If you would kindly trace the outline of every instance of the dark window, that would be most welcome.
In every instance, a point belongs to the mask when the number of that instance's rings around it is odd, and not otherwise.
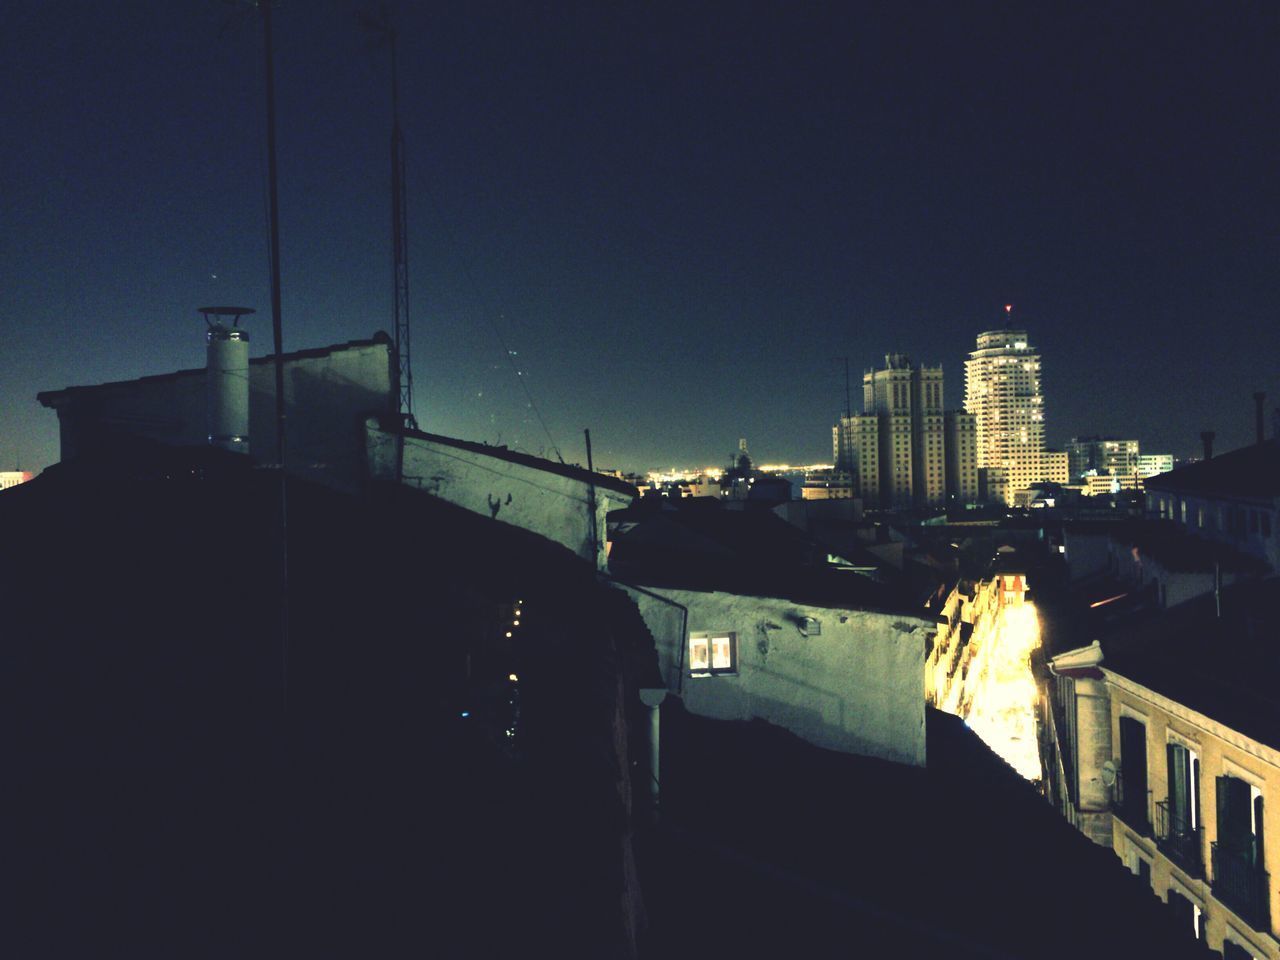
[[[1170,742],[1167,747],[1167,755],[1169,775],[1169,792],[1170,812],[1177,828],[1185,830],[1197,828],[1200,820],[1199,785],[1199,759],[1182,744]]]
[[[1199,761],[1193,752],[1180,743],[1167,743],[1168,798],[1157,805],[1157,841],[1168,857],[1193,876],[1203,876],[1202,832],[1200,822]]]
[[[1269,878],[1264,868],[1263,799],[1260,793],[1256,796],[1250,784],[1236,777],[1222,776],[1216,780],[1217,814],[1217,841],[1212,845],[1213,863],[1213,894],[1258,930],[1269,930]]]
[[[1114,798],[1116,814],[1128,825],[1141,833],[1150,834],[1149,802],[1145,724],[1131,717],[1120,717],[1120,732],[1121,766],[1118,772]]]

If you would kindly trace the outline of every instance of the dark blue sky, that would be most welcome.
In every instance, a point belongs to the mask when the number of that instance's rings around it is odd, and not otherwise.
[[[590,426],[598,463],[628,467],[722,462],[743,435],[759,460],[815,461],[830,457],[830,423],[843,405],[843,355],[857,372],[896,351],[945,367],[947,405],[961,404],[964,358],[979,331],[999,324],[1006,301],[1042,352],[1050,443],[1084,432],[1136,436],[1150,452],[1194,453],[1200,429],[1216,428],[1222,450],[1251,441],[1253,390],[1280,401],[1280,8],[1273,3],[1123,4],[920,3],[820,4],[644,3],[403,5],[401,24],[418,417],[427,430],[551,453],[502,352],[501,331],[567,460],[583,460],[581,428]],[[254,11],[218,1],[77,3],[50,1],[11,9],[0,42],[5,121],[0,163],[0,469],[41,467],[57,459],[56,416],[35,403],[36,391],[203,365],[199,304],[232,302],[256,306],[255,356],[270,350],[261,39]],[[356,26],[353,2],[284,3],[276,10],[285,349],[367,337],[390,319],[387,63]]]

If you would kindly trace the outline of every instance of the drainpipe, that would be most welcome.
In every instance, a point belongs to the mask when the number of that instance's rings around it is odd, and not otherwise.
[[[666,688],[642,688],[639,692],[641,701],[648,710],[649,718],[648,743],[649,747],[649,777],[650,817],[652,822],[657,823],[660,809],[660,706],[667,694]]]
[[[641,688],[639,692],[640,700],[648,711],[649,719],[648,735],[649,757],[649,776],[648,791],[650,799],[650,815],[652,822],[656,823],[659,815],[660,795],[660,706],[667,694],[667,687],[654,688]],[[677,691],[682,695],[684,674],[684,653],[688,637],[688,607],[648,589],[634,585],[602,572],[599,578],[637,592],[679,609],[682,615],[681,632],[677,642],[679,651],[677,666]]]

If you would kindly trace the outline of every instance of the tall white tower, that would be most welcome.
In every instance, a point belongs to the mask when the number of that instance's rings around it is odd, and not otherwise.
[[[1029,343],[1026,331],[1006,328],[978,334],[976,347],[966,362],[965,410],[976,418],[977,466],[987,471],[989,497],[1012,505],[1017,493],[1044,479],[1045,441],[1040,355]]]

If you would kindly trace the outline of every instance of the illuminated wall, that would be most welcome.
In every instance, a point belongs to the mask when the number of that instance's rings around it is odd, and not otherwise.
[[[470,442],[410,431],[403,438],[403,483],[475,513],[524,529],[557,542],[603,569],[606,561],[606,513],[631,505],[635,488],[604,475],[589,475],[587,471]],[[375,418],[366,423],[369,472],[374,479],[395,480],[400,433],[383,428]]]
[[[920,766],[925,764],[923,673],[926,642],[934,627],[929,621],[910,616],[798,604],[785,599],[654,587],[626,587],[641,611],[658,647],[659,665],[670,692],[680,696],[689,712],[721,720],[764,719],[824,748]],[[689,637],[698,638],[733,634],[735,645],[732,671],[701,675],[690,669]]]
[[[1277,929],[1280,913],[1280,813],[1280,752],[1108,669],[1102,663],[1110,699],[1113,743],[1117,745],[1117,760],[1123,762],[1119,731],[1121,716],[1141,723],[1145,739],[1149,796],[1141,798],[1156,835],[1162,832],[1160,804],[1170,796],[1168,744],[1178,744],[1193,753],[1199,771],[1196,824],[1202,832],[1190,849],[1199,852],[1201,869],[1188,869],[1186,853],[1171,858],[1168,845],[1158,843],[1119,816],[1114,818],[1114,850],[1136,874],[1145,861],[1155,895],[1168,903],[1171,891],[1188,899],[1204,914],[1205,940],[1211,949],[1222,951],[1224,940],[1233,942],[1258,958],[1280,959]],[[1250,824],[1263,840],[1264,869],[1270,874],[1265,889],[1270,918],[1263,930],[1221,901],[1214,883],[1213,844],[1219,840],[1216,780],[1223,775],[1243,782],[1254,797],[1262,797],[1263,822]]]
[[[963,411],[947,411],[944,415],[945,485],[947,496],[959,504],[975,504],[979,497],[977,466],[976,420],[973,415]]]
[[[1042,777],[1036,718],[1040,697],[1029,658],[1040,645],[1038,616],[1033,605],[1024,601],[1027,580],[1020,574],[999,574],[987,581],[957,585],[938,613],[937,632],[925,666],[926,698],[931,705],[960,717],[993,750],[1029,781]]]
[[[880,504],[880,489],[879,428],[877,416],[856,414],[848,417],[842,416],[833,430],[833,457],[836,469],[850,474],[854,481],[855,495],[863,500],[868,507],[877,508]]]
[[[0,491],[28,481],[32,479],[34,474],[30,472],[18,471],[4,471],[0,473]]]

